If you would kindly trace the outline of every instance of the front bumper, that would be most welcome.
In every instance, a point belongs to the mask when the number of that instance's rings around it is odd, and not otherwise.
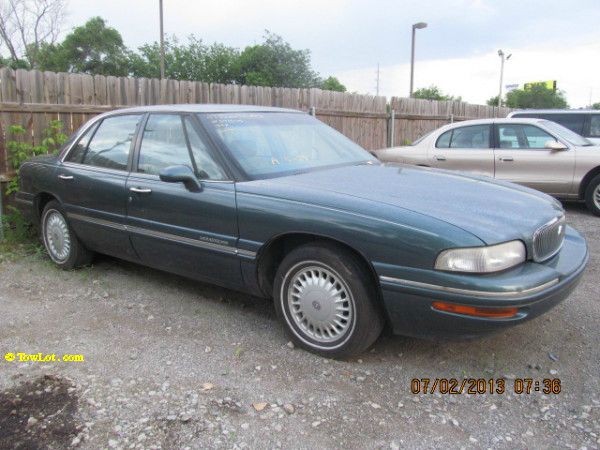
[[[549,260],[542,263],[528,262],[516,268],[496,274],[484,275],[467,275],[409,269],[395,270],[388,266],[379,268],[382,295],[390,323],[395,334],[419,337],[471,337],[505,328],[534,318],[544,313],[568,297],[580,280],[588,261],[587,245],[583,237],[571,227],[567,227],[565,240],[560,252]],[[433,301],[438,301],[478,307],[517,307],[519,312],[514,316],[509,318],[484,318],[439,311],[432,308]]]

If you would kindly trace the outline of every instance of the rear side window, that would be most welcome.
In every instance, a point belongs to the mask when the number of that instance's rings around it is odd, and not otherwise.
[[[94,130],[98,127],[96,123],[95,125],[91,127],[81,136],[76,145],[74,145],[65,158],[65,161],[70,162],[78,163],[82,163],[84,155],[89,143],[90,139],[93,134]]]
[[[589,132],[590,137],[600,137],[600,114],[593,114],[595,115],[591,115],[590,120],[590,134]]]
[[[128,161],[132,140],[142,115],[123,115],[104,119],[91,139],[84,154],[82,163],[91,166],[107,168],[119,170],[127,170]]]
[[[490,125],[474,125],[472,126],[468,126],[456,128],[441,135],[436,143],[436,147],[441,148],[457,148],[466,149],[471,148],[475,149],[490,148]]]

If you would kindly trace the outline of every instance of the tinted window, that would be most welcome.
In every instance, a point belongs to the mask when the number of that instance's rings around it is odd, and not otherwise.
[[[83,161],[84,154],[94,130],[97,128],[97,124],[88,129],[82,136],[79,140],[76,145],[74,145],[67,156],[65,157],[65,161],[79,163]]]
[[[452,135],[453,129],[442,134],[438,139],[436,143],[436,147],[441,148],[447,148],[450,146],[450,142]]]
[[[436,144],[436,147],[441,148],[490,148],[490,129],[489,125],[477,125],[473,126],[469,126],[456,128],[441,135]]]
[[[200,179],[223,180],[226,178],[224,173],[214,160],[205,141],[200,137],[193,126],[190,118],[186,117],[184,120],[186,130],[197,171],[197,175]]]
[[[585,114],[570,113],[566,114],[555,113],[517,113],[511,117],[534,118],[539,118],[544,119],[558,123],[580,135],[583,134],[585,118]]]
[[[591,137],[600,137],[600,115],[591,115],[590,120],[590,133],[589,133]]]
[[[84,155],[83,164],[87,164],[92,166],[123,170],[127,170],[128,158],[132,140],[138,123],[142,116],[140,115],[124,115],[104,119],[93,136]]]
[[[180,115],[153,115],[149,117],[144,130],[140,150],[138,165],[138,172],[153,174],[158,174],[165,167],[176,165],[185,165],[194,170],[185,138],[182,121]]]
[[[526,148],[539,149],[544,148],[546,142],[549,140],[555,141],[556,140],[553,136],[541,129],[532,125],[510,124],[499,124],[498,128],[500,148]]]

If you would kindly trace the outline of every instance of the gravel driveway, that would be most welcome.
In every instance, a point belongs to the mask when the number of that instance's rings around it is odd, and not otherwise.
[[[98,258],[93,267],[71,272],[56,270],[42,254],[0,261],[0,356],[0,447],[41,448],[278,448],[600,448],[600,286],[600,220],[578,205],[567,205],[568,221],[587,236],[591,254],[590,264],[579,287],[569,299],[541,318],[501,333],[473,341],[439,343],[384,335],[370,352],[349,361],[331,361],[313,355],[289,345],[269,302],[106,257]],[[507,392],[502,395],[412,395],[411,378],[437,378],[506,378]],[[560,378],[562,391],[557,395],[534,392],[518,395],[513,392],[514,378]],[[2,355],[8,352],[85,355],[84,362],[7,362]]]

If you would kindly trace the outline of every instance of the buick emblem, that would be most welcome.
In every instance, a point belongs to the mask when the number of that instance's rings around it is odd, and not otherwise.
[[[317,310],[320,310],[321,308],[321,306],[319,302],[315,300],[315,301],[312,302],[312,306]]]

